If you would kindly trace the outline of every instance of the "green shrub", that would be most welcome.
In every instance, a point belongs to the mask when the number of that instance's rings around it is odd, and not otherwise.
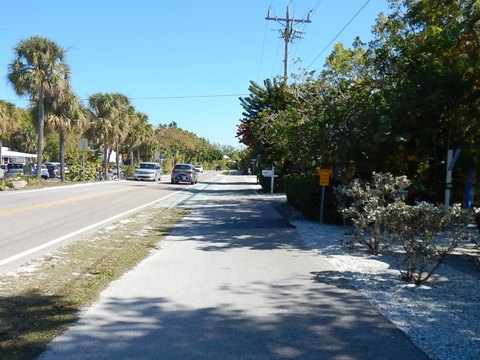
[[[376,255],[388,248],[395,259],[402,278],[409,282],[420,284],[426,282],[431,276],[463,239],[472,240],[473,234],[478,236],[477,232],[472,232],[468,227],[473,220],[471,212],[464,211],[458,204],[451,207],[437,206],[430,203],[423,202],[415,206],[405,205],[404,200],[406,193],[405,189],[411,184],[405,176],[395,177],[390,174],[373,173],[371,184],[356,179],[346,186],[340,186],[336,188],[337,201],[340,211],[345,215],[345,221],[351,220],[354,229],[353,236],[360,243],[366,246],[370,253]]]
[[[285,191],[288,202],[291,205],[302,212],[305,217],[310,220],[319,220],[320,202],[320,191],[318,175],[292,175],[284,175],[283,182]]]
[[[442,263],[445,259],[457,246],[461,240],[471,240],[474,235],[478,237],[477,232],[473,233],[467,227],[473,221],[471,213],[461,209],[459,203],[450,207],[438,206],[423,202],[415,206],[411,206],[398,202],[388,206],[382,215],[384,223],[386,235],[390,244],[399,244],[402,251],[393,251],[396,247],[392,247],[392,253],[396,260],[401,275],[406,281],[418,284],[426,282]]]
[[[96,180],[98,175],[97,165],[93,163],[88,162],[84,164],[85,169],[84,178],[83,173],[82,164],[74,164],[68,167],[68,171],[66,174],[66,179],[70,181],[89,181]]]
[[[10,189],[11,187],[11,180],[9,179],[4,179],[0,180],[0,191],[4,191]]]
[[[384,211],[388,205],[396,202],[403,201],[406,195],[406,188],[412,183],[404,176],[395,177],[388,173],[373,173],[371,183],[356,179],[347,185],[339,186],[335,188],[336,195],[339,212],[343,214],[345,224],[351,221],[354,227],[353,235],[358,242],[366,247],[371,254],[376,255],[381,253],[384,246],[383,221],[382,216]]]
[[[126,165],[123,167],[123,171],[125,179],[130,179],[134,177],[135,167],[134,165]]]

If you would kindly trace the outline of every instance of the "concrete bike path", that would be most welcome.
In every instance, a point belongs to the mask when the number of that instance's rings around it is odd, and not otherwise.
[[[79,321],[51,343],[39,360],[162,359],[307,359],[429,359],[405,335],[373,308],[363,296],[346,283],[328,278],[328,273],[333,270],[325,258],[306,248],[296,232],[274,209],[267,199],[256,194],[255,178],[248,176],[225,176],[199,190],[190,189],[191,196],[182,204],[192,210],[150,256],[103,292],[98,301],[82,313]]]

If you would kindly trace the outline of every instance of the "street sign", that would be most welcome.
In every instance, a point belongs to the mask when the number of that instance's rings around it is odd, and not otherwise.
[[[262,170],[262,176],[267,177],[272,177],[273,175],[273,170]]]
[[[332,174],[332,170],[330,169],[319,169],[318,171],[317,169],[319,176],[319,185],[322,186],[329,186],[330,176]]]
[[[323,223],[324,201],[325,197],[325,186],[329,186],[330,176],[333,172],[332,169],[317,169],[317,173],[319,174],[319,185],[322,187],[321,192],[320,214],[320,223]]]

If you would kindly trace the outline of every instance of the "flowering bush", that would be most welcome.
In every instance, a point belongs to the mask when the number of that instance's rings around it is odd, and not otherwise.
[[[353,235],[358,242],[366,246],[369,252],[374,255],[378,255],[382,251],[384,246],[383,221],[382,217],[384,212],[388,205],[396,202],[403,201],[406,193],[405,189],[412,183],[404,176],[395,177],[391,174],[373,173],[371,184],[360,180],[356,179],[347,185],[341,186],[335,188],[338,209],[344,218],[344,223],[351,221],[354,227]]]
[[[427,281],[439,266],[443,263],[445,259],[457,246],[461,240],[471,238],[474,234],[466,228],[471,221],[471,213],[461,209],[459,203],[451,207],[438,206],[423,202],[415,206],[409,206],[400,201],[389,205],[382,214],[385,237],[390,244],[400,244],[400,252],[395,247],[391,247],[392,253],[397,261],[398,267],[403,278],[408,281],[416,284],[420,284]]]

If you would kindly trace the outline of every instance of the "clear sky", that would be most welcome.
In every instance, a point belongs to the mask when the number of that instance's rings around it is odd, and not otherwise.
[[[272,17],[285,17],[289,5],[291,18],[305,19],[308,11],[313,10],[310,24],[297,24],[296,29],[304,31],[303,39],[299,39],[290,44],[289,68],[291,73],[299,69],[292,59],[301,59],[301,66],[320,71],[335,42],[342,42],[349,47],[357,35],[363,40],[371,39],[371,29],[380,11],[388,12],[387,0],[192,0],[172,1],[150,0],[2,0],[0,6],[2,17],[0,24],[0,99],[10,101],[21,107],[27,107],[29,102],[16,96],[6,78],[9,64],[14,58],[13,49],[19,40],[35,35],[49,38],[67,50],[67,61],[71,68],[73,89],[85,103],[90,95],[97,92],[119,92],[131,98],[136,109],[147,114],[152,125],[167,124],[174,121],[182,128],[216,143],[241,147],[234,135],[243,111],[237,97],[247,95],[250,80],[262,83],[264,79],[283,74],[284,41],[279,36],[280,23],[264,20],[270,7]],[[360,12],[331,45],[327,46],[363,6]]]

